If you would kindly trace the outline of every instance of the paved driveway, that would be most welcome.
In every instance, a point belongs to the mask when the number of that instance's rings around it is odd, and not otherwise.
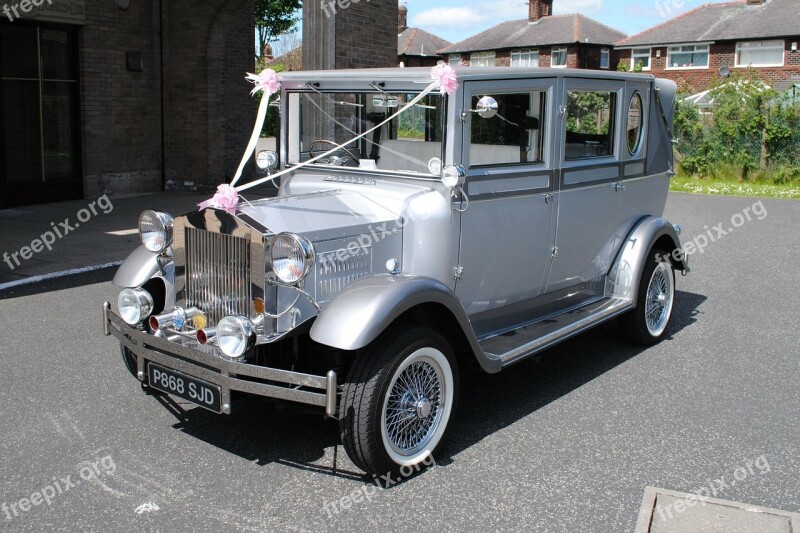
[[[350,464],[338,443],[336,425],[309,414],[284,414],[258,401],[232,417],[219,417],[197,409],[184,412],[177,406],[144,394],[122,366],[113,339],[100,336],[99,304],[116,293],[109,283],[58,285],[55,290],[0,300],[0,505],[0,529],[9,531],[256,530],[501,530],[623,532],[633,529],[645,485],[688,491],[714,486],[718,497],[794,511],[800,509],[800,354],[797,301],[800,290],[797,255],[800,245],[800,202],[762,200],[767,213],[762,221],[752,214],[762,212],[753,199],[671,195],[666,215],[684,226],[684,238],[691,240],[722,222],[722,230],[735,229],[692,257],[693,274],[679,280],[679,304],[669,340],[646,351],[619,342],[613,323],[583,335],[497,376],[468,376],[449,445],[436,456],[437,467],[379,491]],[[21,511],[21,501],[37,493],[40,504]],[[748,470],[743,480],[732,482],[739,466]],[[734,228],[740,221],[748,207],[752,220]]]

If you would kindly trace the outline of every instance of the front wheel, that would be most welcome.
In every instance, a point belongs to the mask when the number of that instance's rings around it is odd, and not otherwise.
[[[340,428],[344,448],[353,462],[364,471],[378,475],[396,471],[403,467],[414,467],[429,460],[443,439],[457,398],[458,374],[454,355],[446,340],[434,331],[423,327],[411,327],[391,331],[358,354],[349,373],[344,389],[341,409]]]
[[[650,346],[658,343],[665,337],[672,315],[675,297],[675,277],[674,270],[666,258],[669,254],[663,250],[653,249],[644,266],[637,296],[636,308],[620,317],[620,325],[622,332],[627,339],[633,343],[645,346]]]

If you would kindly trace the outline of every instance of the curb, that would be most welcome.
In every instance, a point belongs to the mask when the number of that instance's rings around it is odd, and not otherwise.
[[[50,280],[73,275],[86,273],[113,267],[119,266],[124,262],[121,260],[98,265],[84,267],[53,273],[35,276],[11,282],[0,284],[0,291]]]

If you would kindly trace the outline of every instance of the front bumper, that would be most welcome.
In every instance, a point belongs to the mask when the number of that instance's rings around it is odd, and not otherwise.
[[[105,301],[102,312],[104,335],[116,337],[137,358],[138,380],[146,382],[146,364],[152,362],[221,387],[222,413],[231,414],[231,391],[237,391],[299,403],[324,407],[327,416],[334,417],[336,413],[338,388],[336,371],[330,370],[325,377],[228,361],[191,347],[189,342],[181,343],[154,336],[131,327],[112,311],[110,303]]]

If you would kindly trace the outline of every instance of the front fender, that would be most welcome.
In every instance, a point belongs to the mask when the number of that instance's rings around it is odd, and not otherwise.
[[[421,304],[434,303],[443,305],[453,314],[476,354],[482,353],[464,308],[450,289],[439,281],[431,278],[418,276],[394,276],[387,274],[372,277],[352,284],[340,294],[320,313],[310,331],[311,338],[321,344],[348,351],[361,349],[371,343],[399,317],[407,311]]]
[[[679,254],[680,260],[676,260],[676,254],[672,254],[673,250],[681,250],[681,242],[675,227],[665,219],[650,216],[641,220],[630,233],[618,255],[609,275],[608,282],[607,295],[613,297],[632,300],[635,304],[644,265],[653,246],[661,240],[668,240],[669,244],[664,250],[671,254],[671,260],[676,269],[689,273],[688,259],[683,253]]]
[[[117,271],[113,280],[114,285],[122,288],[139,287],[158,274],[161,270],[159,263],[159,254],[148,251],[144,246],[140,246],[124,261]]]

